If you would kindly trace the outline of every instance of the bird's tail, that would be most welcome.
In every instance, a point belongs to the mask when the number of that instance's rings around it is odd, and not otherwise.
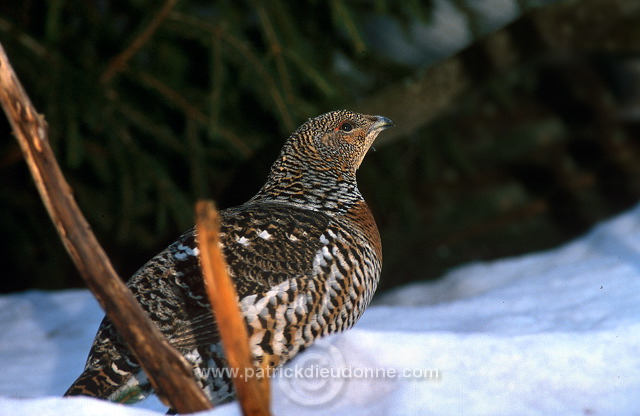
[[[120,380],[117,382],[102,370],[85,370],[67,390],[63,396],[87,396],[105,399],[111,401],[126,404],[132,404],[142,400],[152,393],[152,388],[150,383],[143,370],[137,374],[131,374],[125,375],[126,380]]]

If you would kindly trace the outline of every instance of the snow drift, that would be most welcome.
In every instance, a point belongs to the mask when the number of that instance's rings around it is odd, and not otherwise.
[[[457,268],[435,283],[414,284],[379,296],[353,330],[321,340],[274,376],[272,383],[273,415],[383,415],[387,414],[476,415],[614,415],[637,414],[640,408],[636,399],[640,386],[640,206],[614,219],[604,223],[582,238],[551,251],[487,263],[477,263]],[[153,398],[133,408],[88,398],[63,398],[59,397],[80,372],[103,312],[86,289],[55,292],[34,291],[0,297],[0,413],[15,415],[101,415],[144,416],[164,414],[165,407]],[[241,414],[234,403],[203,413],[212,416]]]

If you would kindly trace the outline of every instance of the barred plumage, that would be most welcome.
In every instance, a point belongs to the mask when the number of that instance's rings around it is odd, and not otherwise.
[[[391,121],[381,116],[368,116],[344,110],[331,112],[309,120],[289,137],[264,186],[253,198],[243,205],[221,211],[221,239],[230,274],[238,292],[240,305],[247,322],[252,350],[258,362],[267,358],[272,366],[283,364],[319,337],[349,328],[357,321],[370,301],[378,283],[382,259],[380,237],[372,215],[357,187],[355,174],[371,144],[382,130],[391,126]],[[162,332],[194,367],[194,375],[213,403],[222,403],[235,398],[232,383],[226,378],[213,378],[206,368],[222,368],[226,364],[215,322],[210,310],[200,270],[195,231],[192,229],[142,267],[126,284]],[[109,320],[105,317],[94,340],[84,371],[65,394],[94,396],[127,403],[138,401],[153,392],[150,383]]]

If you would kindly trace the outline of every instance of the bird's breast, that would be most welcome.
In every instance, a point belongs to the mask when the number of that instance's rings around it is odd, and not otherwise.
[[[362,232],[362,236],[371,247],[378,259],[382,260],[382,247],[380,235],[374,218],[368,206],[363,199],[355,204],[347,212],[345,216],[350,222]]]

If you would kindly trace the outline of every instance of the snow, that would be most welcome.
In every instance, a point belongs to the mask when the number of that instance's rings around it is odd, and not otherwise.
[[[640,206],[599,226],[584,237],[554,250],[500,261],[470,264],[453,270],[436,283],[416,283],[379,296],[353,330],[321,340],[272,378],[273,414],[278,415],[493,415],[638,415],[637,396],[640,386]],[[89,398],[59,398],[80,372],[103,312],[86,289],[56,292],[29,292],[0,296],[0,415],[100,415],[145,416],[165,414],[165,407],[155,398],[132,407]],[[201,414],[212,416],[241,414],[234,403]]]

